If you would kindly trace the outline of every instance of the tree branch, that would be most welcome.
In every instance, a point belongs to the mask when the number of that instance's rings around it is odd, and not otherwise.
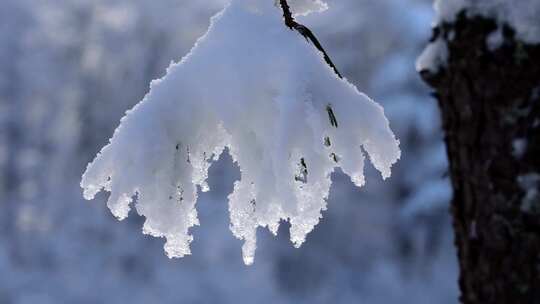
[[[292,15],[290,8],[286,0],[280,0],[280,5],[282,9],[285,25],[292,30],[296,30],[300,34],[307,40],[311,42],[323,55],[325,61],[334,71],[339,78],[343,78],[337,68],[332,61],[329,56],[311,30],[305,26],[301,24],[297,23]]]

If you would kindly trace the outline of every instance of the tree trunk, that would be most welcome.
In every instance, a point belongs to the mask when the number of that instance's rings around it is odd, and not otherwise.
[[[443,23],[434,30],[434,39],[443,38],[448,46],[448,58],[446,66],[435,73],[421,71],[422,78],[434,88],[441,110],[454,196],[451,207],[460,271],[461,302],[469,304],[506,303],[540,303],[540,62],[540,45],[528,45],[518,40],[510,27],[503,27],[503,44],[495,50],[489,50],[486,41],[490,34],[498,28],[493,20],[477,17],[471,18],[461,13],[453,24]]]

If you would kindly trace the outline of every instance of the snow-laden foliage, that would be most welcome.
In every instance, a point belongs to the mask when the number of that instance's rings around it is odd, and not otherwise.
[[[206,182],[209,165],[227,148],[241,171],[241,179],[235,183],[233,193],[229,195],[229,207],[232,233],[244,241],[243,252],[245,264],[252,264],[256,245],[257,226],[268,227],[275,235],[281,220],[289,220],[291,240],[298,247],[321,218],[321,211],[325,209],[331,183],[330,174],[339,166],[358,187],[364,185],[364,149],[384,178],[390,177],[390,167],[400,156],[398,143],[390,129],[382,108],[345,80],[339,79],[324,61],[320,53],[300,36],[283,25],[281,13],[270,1],[257,0],[245,1],[235,0],[214,18],[209,30],[196,44],[192,51],[177,64],[171,64],[164,78],[152,82],[150,91],[142,101],[126,114],[110,141],[88,167],[81,182],[85,198],[91,199],[102,189],[112,192],[107,204],[113,214],[120,219],[127,217],[132,199],[137,196],[136,212],[146,217],[143,232],[158,237],[166,237],[165,251],[169,257],[181,257],[190,253],[189,243],[193,240],[188,230],[198,222],[195,206],[198,188],[208,191]]]

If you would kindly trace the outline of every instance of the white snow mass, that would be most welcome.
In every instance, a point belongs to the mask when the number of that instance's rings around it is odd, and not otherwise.
[[[293,1],[289,1],[290,3],[291,8],[295,15],[305,15],[309,14],[313,12],[321,12],[327,9],[328,5],[324,2],[320,0],[295,0]],[[279,0],[276,0],[276,4],[279,3]]]
[[[190,253],[190,227],[198,224],[196,205],[198,187],[203,191],[209,190],[206,182],[209,166],[227,148],[241,171],[241,179],[235,183],[233,193],[229,194],[230,227],[234,235],[245,242],[242,249],[245,264],[251,264],[255,256],[257,227],[267,227],[276,235],[281,220],[289,220],[291,240],[298,248],[321,218],[321,211],[325,209],[331,183],[330,174],[339,166],[358,187],[364,184],[364,150],[384,178],[390,177],[390,169],[400,156],[399,143],[390,129],[382,108],[344,79],[339,79],[324,61],[321,54],[300,35],[284,26],[280,9],[270,0],[233,0],[224,10],[213,17],[209,30],[180,62],[171,64],[164,78],[151,82],[150,91],[140,103],[126,113],[110,141],[88,166],[81,183],[85,199],[91,199],[102,190],[111,192],[107,204],[113,214],[120,220],[128,216],[131,201],[136,197],[136,211],[145,217],[143,233],[166,238],[165,251],[169,257],[181,257]]]
[[[427,46],[422,53],[418,58],[416,62],[416,70],[419,72],[426,70],[434,74],[438,72],[441,67],[445,67],[448,59],[448,50],[446,42],[440,37],[437,40],[427,45]]]

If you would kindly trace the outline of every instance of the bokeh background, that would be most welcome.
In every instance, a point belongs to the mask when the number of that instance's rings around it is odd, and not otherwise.
[[[384,106],[392,127],[402,142],[403,158],[394,168],[392,178],[384,182],[368,164],[367,185],[359,190],[341,172],[335,173],[327,212],[301,249],[294,249],[288,239],[288,225],[282,225],[277,238],[261,229],[255,265],[247,267],[242,261],[239,241],[229,232],[227,197],[240,173],[226,155],[210,169],[210,192],[201,194],[198,206],[201,226],[193,229],[192,256],[169,261],[162,250],[163,240],[141,234],[142,219],[133,212],[124,222],[117,222],[105,207],[105,194],[90,202],[82,200],[79,180],[86,165],[107,141],[125,111],[141,99],[148,90],[150,80],[161,77],[171,60],[178,61],[207,29],[210,17],[224,7],[226,0],[63,0],[47,1],[25,0],[1,0],[0,13],[0,303],[362,303],[457,303],[457,265],[448,209],[451,194],[446,171],[447,164],[437,106],[415,71],[413,63],[430,36],[433,15],[430,0],[329,0],[327,12],[299,18],[315,32],[343,74],[353,83]]]

